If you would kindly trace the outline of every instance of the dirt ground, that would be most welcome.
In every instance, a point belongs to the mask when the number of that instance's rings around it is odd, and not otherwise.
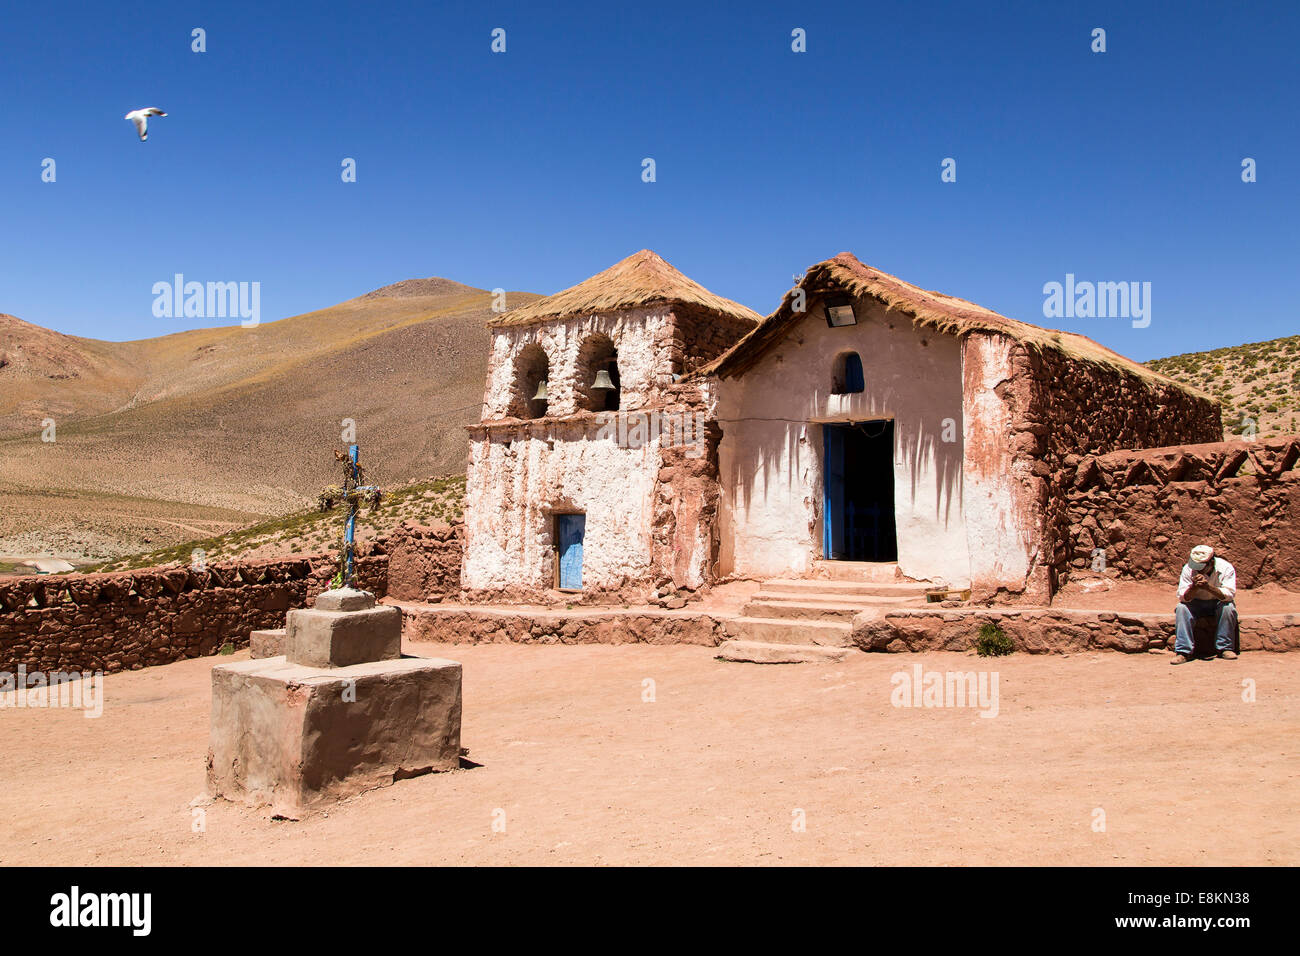
[[[106,677],[103,716],[87,720],[80,711],[0,709],[2,864],[49,864],[877,864],[1220,865],[1300,863],[1300,759],[1300,655],[1259,653],[1171,668],[1166,654],[1019,655],[991,660],[951,653],[855,656],[839,665],[755,665],[717,662],[710,648],[687,646],[456,646],[417,644],[408,651],[464,663],[464,744],[479,767],[407,780],[338,805],[326,815],[290,823],[222,802],[201,808],[205,830],[195,833],[191,801],[203,791],[211,666],[248,655],[197,660]],[[974,708],[893,708],[891,675],[920,665],[926,670],[997,672],[999,715],[982,719]],[[1246,679],[1255,682],[1256,702],[1242,701]]]

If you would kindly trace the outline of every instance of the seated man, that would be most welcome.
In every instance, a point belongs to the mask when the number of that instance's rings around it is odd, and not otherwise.
[[[1213,547],[1202,545],[1192,549],[1189,560],[1182,570],[1178,590],[1179,604],[1176,610],[1176,629],[1175,656],[1171,663],[1176,665],[1187,662],[1194,655],[1193,623],[1196,618],[1216,617],[1216,646],[1218,657],[1228,660],[1236,659],[1237,655],[1233,649],[1238,621],[1234,600],[1236,588],[1235,570],[1231,564],[1215,555]]]

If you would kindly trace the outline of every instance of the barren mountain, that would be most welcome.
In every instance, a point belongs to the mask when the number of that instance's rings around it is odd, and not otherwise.
[[[438,278],[403,281],[323,310],[245,329],[236,324],[120,344],[67,336],[4,315],[0,325],[0,481],[6,506],[0,510],[0,557],[54,552],[74,558],[107,558],[215,534],[308,506],[320,488],[342,477],[332,451],[343,446],[344,420],[351,419],[371,479],[392,485],[464,469],[464,424],[478,420],[488,347],[491,293]],[[42,441],[42,421],[55,423],[54,441]],[[536,296],[510,292],[509,306]]]
[[[7,314],[0,313],[0,437],[22,430],[39,430],[42,420],[48,417],[59,419],[111,411],[125,401],[139,384],[141,377],[128,358],[122,344],[69,336],[34,325]]]

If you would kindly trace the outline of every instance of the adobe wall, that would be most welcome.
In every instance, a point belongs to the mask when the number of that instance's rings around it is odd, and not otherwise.
[[[1121,369],[1075,360],[1053,351],[1037,352],[1000,334],[972,333],[963,339],[967,431],[967,519],[971,532],[973,596],[978,600],[1046,602],[1059,587],[1058,572],[1068,561],[1067,470],[1082,457],[1116,450],[1212,440],[1222,435],[1218,405],[1213,400],[1193,395],[1171,384],[1148,383]]]
[[[564,598],[575,603],[644,600],[651,589],[694,590],[707,586],[716,557],[717,432],[703,421],[709,413],[706,396],[698,385],[665,385],[654,408],[469,426],[470,448],[467,476],[462,585],[467,599],[479,601],[533,601],[553,599],[556,514],[581,513],[586,516],[583,549],[583,592]]]
[[[283,627],[287,609],[309,606],[321,591],[328,589],[338,566],[334,556],[321,554],[274,560],[218,564],[201,571],[184,568],[93,574],[41,575],[0,578],[0,671],[13,672],[20,663],[30,671],[79,670],[113,672],[213,654],[225,644],[246,647],[251,630]],[[388,557],[377,543],[374,553],[358,559],[359,584],[381,595],[385,593]]]
[[[1067,485],[1065,546],[1057,556],[1056,574],[1063,583],[1073,571],[1091,570],[1096,557],[1104,556],[1105,569],[1123,579],[1176,581],[1192,547],[1208,543],[1237,569],[1239,587],[1252,588],[1271,583],[1300,591],[1300,438],[1256,442],[1230,441],[1113,453],[1072,460],[1061,475]]]
[[[441,522],[427,526],[408,520],[391,531],[386,542],[388,557],[386,589],[388,596],[401,601],[436,602],[456,598],[460,595],[463,553],[464,523],[459,521],[452,524]]]
[[[516,363],[522,350],[535,343],[546,353],[549,363],[547,416],[564,418],[583,411],[576,377],[583,372],[578,361],[581,345],[594,335],[607,335],[618,348],[618,367],[620,378],[620,407],[627,410],[654,404],[659,386],[671,380],[674,333],[671,311],[664,305],[608,314],[549,321],[527,326],[493,328],[482,420],[489,421],[510,417],[517,396]]]
[[[465,543],[462,585],[472,599],[528,600],[553,587],[554,515],[571,511],[586,513],[583,573],[584,589],[591,592],[616,592],[648,582],[651,575],[651,544],[656,476],[661,465],[657,442],[621,448],[616,437],[600,437],[610,419],[590,413],[566,420],[545,419],[506,425],[470,426],[470,447],[466,486]]]
[[[963,400],[965,439],[963,499],[970,556],[972,596],[976,599],[1047,599],[1045,574],[1035,587],[1035,569],[1040,565],[1047,489],[1044,466],[1033,458],[1046,427],[1034,418],[1034,396],[1031,383],[1024,378],[1024,348],[1006,336],[975,333],[962,337]]]
[[[1060,586],[1054,571],[1069,557],[1067,501],[1070,463],[1080,456],[1105,454],[1120,449],[1140,449],[1222,440],[1221,410],[1217,401],[1194,395],[1172,384],[1146,383],[1129,372],[1071,360],[1056,352],[1036,353],[1022,347],[1016,360],[1034,389],[1030,419],[1044,430],[1030,449],[1046,484],[1043,523],[1044,550],[1034,570],[1034,579],[1052,593]]]
[[[956,587],[970,579],[962,474],[965,437],[961,346],[955,337],[916,330],[907,317],[892,313],[872,298],[857,300],[858,325],[829,329],[820,307],[814,305],[788,336],[741,376],[717,381],[721,485],[719,573],[755,577],[806,573],[822,554],[823,450],[822,423],[891,418],[895,421],[895,513],[901,573],[917,579],[942,578]],[[865,388],[860,394],[836,395],[831,392],[834,359],[844,350],[855,350],[863,360]],[[952,419],[952,441],[944,441],[944,419]]]
[[[554,526],[557,513],[580,512],[586,515],[583,555],[583,594],[571,596],[574,602],[643,599],[653,588],[696,589],[706,585],[716,556],[716,437],[696,442],[702,424],[696,413],[707,413],[699,386],[677,386],[672,379],[722,351],[751,326],[746,323],[685,312],[679,317],[669,306],[654,306],[607,314],[546,321],[532,326],[494,328],[482,424],[468,428],[469,435],[462,586],[474,600],[545,600],[554,582]],[[617,348],[620,400],[618,413],[590,412],[584,406],[590,370],[583,347],[597,336],[607,336]],[[533,345],[544,349],[549,363],[546,416],[532,419],[515,418],[521,393],[517,372],[518,357]],[[663,435],[665,416],[688,417],[688,448]]]
[[[756,322],[700,312],[681,305],[673,305],[674,318],[670,348],[670,360],[673,373],[684,375],[694,372],[719,356],[755,327]]]
[[[659,468],[655,476],[655,495],[652,522],[652,584],[661,591],[697,591],[716,581],[719,550],[718,522],[721,493],[719,481],[719,444],[722,432],[714,419],[714,395],[708,384],[672,385],[665,389],[664,420],[681,424],[680,433],[661,427],[658,443]]]

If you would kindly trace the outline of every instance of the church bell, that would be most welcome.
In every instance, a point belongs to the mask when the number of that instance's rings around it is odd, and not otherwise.
[[[598,390],[613,390],[615,387],[611,379],[609,372],[605,369],[601,369],[597,373],[591,389]]]
[[[547,381],[543,379],[539,383],[536,393],[533,397],[533,401],[543,401],[547,400]]]

